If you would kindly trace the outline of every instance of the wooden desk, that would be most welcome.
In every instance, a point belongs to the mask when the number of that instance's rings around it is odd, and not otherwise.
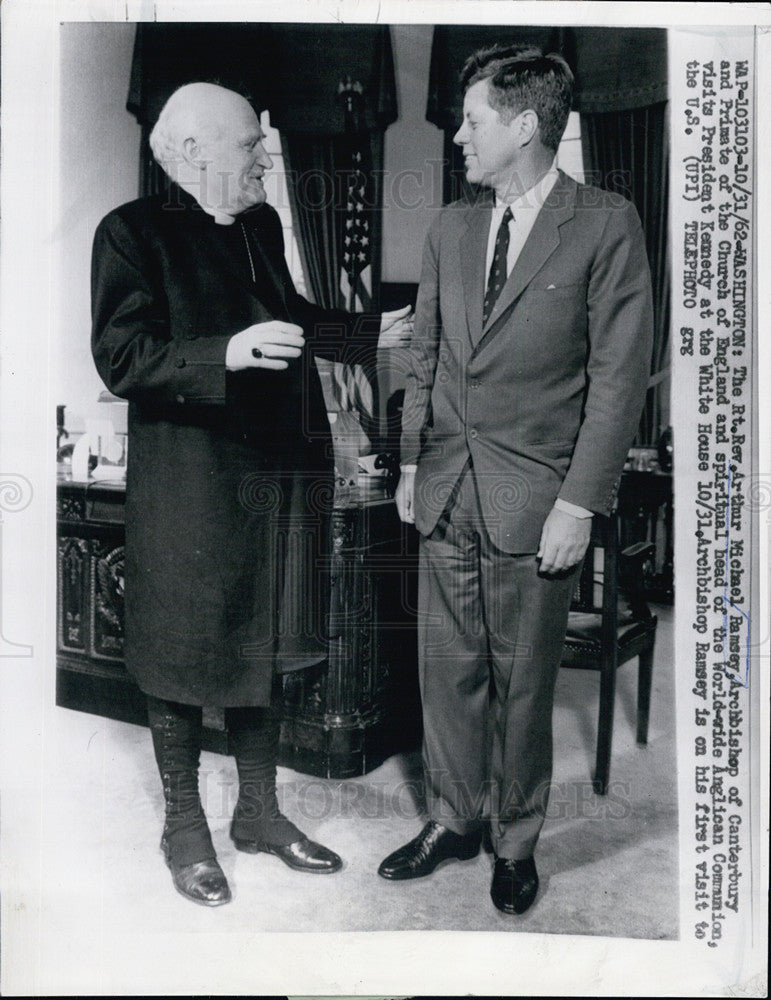
[[[316,667],[285,675],[285,719],[282,729],[280,764],[326,778],[361,775],[392,753],[417,741],[420,715],[416,673],[415,602],[417,563],[414,534],[401,525],[391,500],[377,500],[335,508],[333,522],[331,638],[328,661]],[[124,486],[116,483],[78,483],[61,478],[57,486],[57,705],[146,725],[145,699],[123,665],[123,634]],[[221,752],[229,751],[222,710],[207,707],[204,711],[204,748]]]

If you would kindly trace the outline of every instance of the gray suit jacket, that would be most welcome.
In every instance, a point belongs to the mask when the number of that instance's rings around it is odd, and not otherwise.
[[[622,197],[577,183],[561,171],[487,322],[483,324],[486,248],[493,196],[474,205],[461,201],[444,208],[429,231],[424,256],[402,424],[402,464],[416,462],[415,523],[421,533],[430,534],[467,459],[472,459],[487,529],[499,547],[510,553],[535,553],[543,524],[557,496],[601,514],[611,511],[625,457],[636,431],[647,388],[652,344],[652,307],[649,269],[641,226],[634,206]]]

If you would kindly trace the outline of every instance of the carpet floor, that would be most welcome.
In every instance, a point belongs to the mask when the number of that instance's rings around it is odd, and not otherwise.
[[[202,754],[201,789],[219,859],[233,890],[233,903],[213,910],[193,905],[175,893],[159,848],[163,802],[147,729],[61,708],[54,709],[47,725],[41,835],[40,953],[60,952],[73,926],[96,944],[108,934],[111,941],[138,934],[163,937],[170,929],[193,950],[197,935],[321,931],[488,931],[610,936],[643,939],[678,938],[678,866],[675,731],[671,608],[660,608],[648,746],[635,744],[636,662],[619,669],[610,791],[598,798],[590,788],[596,733],[597,675],[578,670],[561,670],[556,690],[554,783],[546,823],[535,855],[542,884],[536,902],[523,917],[499,914],[488,897],[493,858],[487,850],[471,861],[442,866],[430,877],[405,883],[388,883],[376,874],[381,858],[416,834],[421,825],[419,750],[393,756],[366,776],[337,782],[279,769],[281,808],[310,836],[336,850],[344,859],[343,871],[330,876],[308,876],[290,870],[276,857],[237,853],[228,836],[228,824],[238,789],[234,759],[211,753]],[[67,977],[59,975],[55,984],[67,993]]]
[[[420,753],[397,754],[364,777],[339,781],[310,777],[279,768],[280,796],[283,811],[310,836],[335,849],[345,860],[344,870],[331,877],[312,877],[288,870],[278,858],[238,854],[228,837],[228,822],[238,790],[234,759],[211,753],[202,754],[201,789],[219,858],[234,891],[234,902],[216,913],[220,932],[247,919],[254,930],[517,930],[662,939],[677,937],[677,823],[671,610],[660,608],[649,743],[644,747],[635,743],[636,662],[627,664],[619,670],[610,790],[605,797],[596,796],[591,789],[598,676],[585,671],[561,670],[556,691],[554,780],[547,819],[536,854],[541,883],[538,899],[527,915],[515,919],[498,913],[488,896],[493,857],[485,850],[473,861],[444,865],[429,878],[406,883],[388,883],[375,874],[381,859],[421,829]],[[69,885],[57,898],[94,897],[119,921],[197,927],[212,920],[211,912],[194,906],[175,894],[158,847],[164,806],[146,729],[60,708],[55,714],[55,771],[47,776],[46,811],[59,818],[55,826],[45,827],[53,851],[43,851],[43,865],[62,851],[82,861],[57,875]]]

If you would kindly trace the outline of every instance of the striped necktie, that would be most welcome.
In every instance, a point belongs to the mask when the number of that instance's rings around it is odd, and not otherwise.
[[[507,207],[503,215],[496,237],[492,262],[484,301],[483,324],[486,324],[488,319],[492,312],[496,301],[507,279],[507,258],[509,243],[509,221],[513,218],[511,208]]]

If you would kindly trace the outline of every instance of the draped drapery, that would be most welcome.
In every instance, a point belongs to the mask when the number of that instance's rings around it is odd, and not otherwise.
[[[287,132],[281,136],[291,213],[309,293],[315,302],[326,307],[347,308],[349,304],[341,289],[340,276],[343,265],[346,215],[345,197],[350,154],[349,140],[345,137],[324,137]],[[365,195],[367,212],[372,233],[370,240],[370,256],[372,271],[371,298],[377,302],[380,274],[382,219],[383,133],[379,132],[363,133],[362,139],[368,146],[367,186]]]
[[[338,81],[346,75],[362,84],[363,126],[368,131],[385,129],[396,117],[396,95],[390,35],[387,26],[324,24],[223,23],[215,22],[181,23],[144,22],[137,26],[127,107],[142,124],[153,126],[165,101],[177,87],[194,80],[221,84],[246,96],[258,111],[269,107],[272,123],[278,130],[305,134],[332,135],[345,133],[344,113],[338,98]]]
[[[444,201],[474,194],[466,181],[461,150],[451,142],[461,120],[462,102],[459,75],[465,60],[475,49],[501,42],[530,45],[562,54],[575,74],[574,110],[580,113],[586,181],[622,193],[636,204],[645,233],[653,284],[655,335],[650,388],[636,444],[655,444],[669,420],[669,290],[668,203],[667,42],[665,29],[518,26],[511,28],[463,25],[435,27],[426,118],[444,131],[445,166]]]
[[[286,133],[281,137],[292,218],[309,295],[316,303],[328,308],[343,308],[340,284],[341,255],[340,228],[340,210],[332,191],[336,174],[335,166],[336,160],[334,145],[330,139]]]
[[[331,136],[346,133],[345,107],[339,99],[339,83],[346,79],[361,85],[360,127],[367,132],[383,131],[397,116],[396,89],[390,31],[387,25],[337,24],[273,24],[269,26],[270,60],[265,78],[265,105],[270,108],[272,124],[282,133]]]
[[[345,196],[350,169],[350,140],[346,137],[330,137],[285,133],[281,137],[292,218],[310,299],[327,308],[348,308],[353,304],[343,291],[344,253],[348,218]],[[343,416],[338,417],[339,424],[347,424],[347,447],[356,454],[376,450],[379,438],[376,371],[359,366],[349,367],[325,361],[317,361],[329,410],[342,414],[356,411],[361,430]],[[369,270],[371,278],[369,293],[372,301],[378,302],[381,251],[382,161],[382,132],[363,133],[362,139],[369,147],[366,193],[367,216],[371,223]]]
[[[636,441],[637,445],[655,445],[669,421],[669,357],[670,287],[668,219],[669,151],[667,64],[667,41],[665,29],[591,28],[573,29],[576,82],[575,109],[580,112],[584,167],[587,181],[622,194],[634,203],[641,218],[651,270],[654,312],[654,344],[651,368],[651,384]]]
[[[660,103],[624,111],[611,111],[580,116],[586,178],[608,190],[616,191],[634,202],[641,218],[651,270],[654,310],[654,346],[651,367],[651,383],[638,435],[638,445],[654,445],[669,422],[670,362],[670,274],[668,246],[669,145],[668,140],[668,104]]]
[[[382,220],[383,133],[396,116],[396,92],[390,32],[387,26],[362,25],[273,25],[274,60],[267,99],[273,125],[281,132],[292,217],[310,295],[319,305],[368,310],[379,302]],[[321,362],[319,367],[328,407],[337,413],[336,459],[342,467],[360,453],[377,450],[379,439],[376,371]],[[279,58],[279,53],[302,51],[303,59]]]

